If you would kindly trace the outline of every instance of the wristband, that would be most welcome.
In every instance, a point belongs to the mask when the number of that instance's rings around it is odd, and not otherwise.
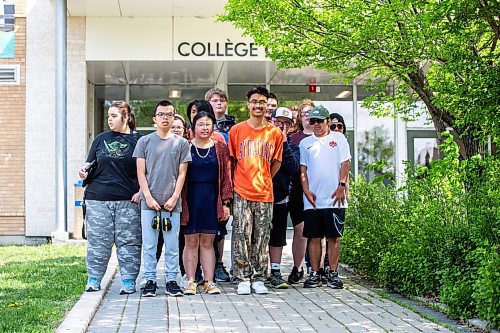
[[[337,185],[341,186],[346,187],[346,183],[344,182],[339,182],[339,184]]]

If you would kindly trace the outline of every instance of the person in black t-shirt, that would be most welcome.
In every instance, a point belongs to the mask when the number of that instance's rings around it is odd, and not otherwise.
[[[88,279],[85,290],[89,292],[100,290],[100,282],[106,271],[113,244],[115,245],[120,268],[122,283],[120,294],[130,294],[136,291],[135,282],[140,270],[142,237],[140,217],[139,198],[139,186],[137,178],[136,163],[132,155],[140,135],[135,130],[136,126],[134,115],[126,102],[113,102],[108,111],[108,123],[110,130],[100,134],[94,139],[88,155],[87,161],[79,172],[80,177],[85,180],[89,176],[88,185],[85,192],[87,238],[88,244],[86,261],[87,265]],[[97,167],[90,177],[85,167],[95,159]]]

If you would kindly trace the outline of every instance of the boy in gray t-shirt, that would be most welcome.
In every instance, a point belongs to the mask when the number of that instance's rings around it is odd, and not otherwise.
[[[137,161],[137,170],[141,193],[141,215],[144,276],[146,283],[142,292],[142,296],[155,296],[157,287],[156,280],[156,254],[159,230],[162,230],[165,243],[165,261],[166,283],[165,294],[173,296],[182,296],[183,292],[177,284],[176,279],[179,269],[179,263],[178,259],[179,251],[178,241],[180,226],[181,200],[180,195],[186,176],[187,166],[191,159],[189,144],[187,140],[171,132],[171,127],[175,110],[169,101],[161,101],[155,109],[153,120],[157,124],[157,129],[154,133],[141,137],[137,144],[133,154]]]

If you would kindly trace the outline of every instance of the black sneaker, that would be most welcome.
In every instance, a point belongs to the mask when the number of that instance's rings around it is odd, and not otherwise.
[[[300,272],[297,267],[294,266],[291,272],[288,277],[288,283],[291,284],[295,284],[299,282],[303,277],[304,276],[304,272],[303,267]]]
[[[184,294],[182,290],[175,281],[168,281],[166,284],[165,294],[169,295],[170,296],[183,296]]]
[[[335,289],[341,289],[343,288],[343,284],[339,277],[338,272],[336,271],[330,271],[329,273],[327,285],[332,288]]]
[[[146,284],[145,285],[142,290],[142,296],[145,297],[152,297],[156,296],[157,284],[157,283],[152,280],[147,280]]]
[[[321,268],[319,269],[318,273],[320,276],[322,283],[326,283],[328,282],[328,278],[330,270],[330,268],[328,267],[323,268],[325,269]]]
[[[195,274],[195,278],[194,282],[198,285],[202,285],[204,281],[204,279],[202,273],[201,268],[198,268]]]
[[[230,277],[228,272],[226,270],[223,263],[221,262],[219,263],[217,263],[215,267],[214,278],[216,282],[228,282],[230,281]]]
[[[270,276],[270,285],[272,288],[281,289],[287,289],[289,286],[286,281],[282,278],[282,276],[280,272],[273,272]]]
[[[322,282],[319,273],[312,270],[308,277],[304,283],[304,288],[313,288],[320,287],[322,286]]]

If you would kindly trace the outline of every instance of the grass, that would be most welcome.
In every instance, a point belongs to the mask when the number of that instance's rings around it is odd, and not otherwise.
[[[82,294],[86,280],[85,255],[85,246],[68,246],[44,245],[42,246],[0,246],[0,332],[53,332],[62,320],[65,314],[76,302]]]

